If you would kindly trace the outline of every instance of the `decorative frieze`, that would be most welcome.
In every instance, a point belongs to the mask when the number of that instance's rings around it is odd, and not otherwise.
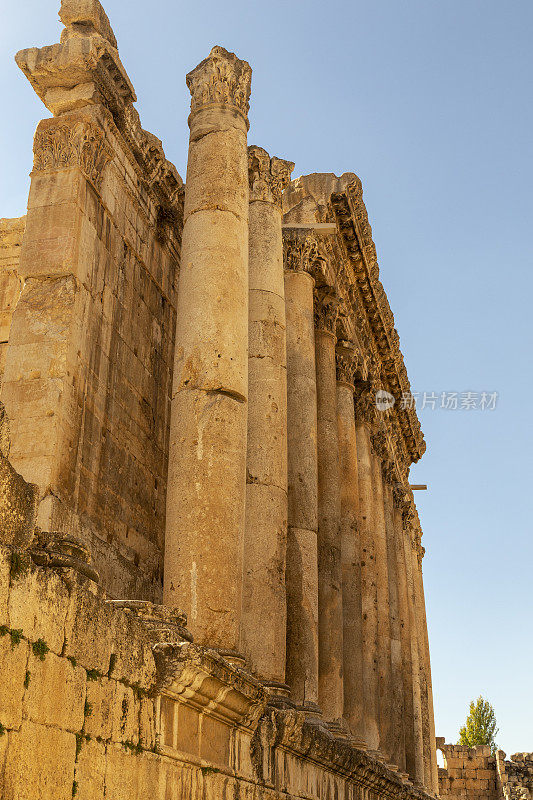
[[[208,57],[186,76],[187,85],[191,93],[191,113],[211,104],[232,106],[242,113],[245,118],[248,114],[252,71],[248,63],[240,59],[233,53],[220,46],[214,46]]]
[[[281,210],[282,192],[290,181],[291,173],[295,166],[293,162],[269,156],[265,149],[252,144],[248,149],[248,165],[250,202],[258,200],[273,203]]]
[[[60,123],[52,126],[40,128],[35,135],[34,144],[34,159],[33,168],[34,172],[46,172],[78,166],[88,180],[92,182],[96,188],[100,188],[104,168],[113,156],[113,152],[106,140],[103,130],[91,122],[78,120],[71,124]]]

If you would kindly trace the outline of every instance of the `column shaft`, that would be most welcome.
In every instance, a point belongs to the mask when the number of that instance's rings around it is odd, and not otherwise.
[[[342,578],[340,527],[340,514],[341,510],[338,433],[337,427],[335,337],[333,333],[323,327],[317,327],[315,333],[318,437],[317,441],[318,461],[318,587],[319,623],[319,703],[327,720],[340,721],[343,715],[343,639]],[[336,315],[335,311],[330,317],[329,325]]]
[[[405,771],[405,738],[403,726],[404,714],[403,667],[401,632],[401,623],[399,603],[399,583],[395,535],[393,495],[391,483],[386,479],[383,484],[386,534],[387,542],[388,583],[390,624],[391,687],[391,761],[399,767],[401,771]]]
[[[364,738],[370,749],[377,750],[379,746],[379,708],[378,701],[379,683],[378,679],[377,638],[377,594],[375,560],[374,523],[374,508],[372,478],[370,435],[367,424],[356,419],[357,462],[359,499],[358,508],[358,524],[361,554],[362,649],[363,667],[364,725]]]
[[[277,173],[276,187],[281,195],[282,186],[280,173],[283,169],[284,183],[288,182],[293,164],[269,157],[262,148],[248,147],[250,187],[249,230],[249,328],[248,435],[241,650],[251,669],[267,682],[285,682],[286,606],[285,571],[287,528],[287,393],[285,301],[280,199],[272,191],[274,179],[273,170]],[[268,611],[269,621],[265,626],[265,611]]]
[[[412,545],[410,532],[404,528],[403,541],[407,583],[409,610],[410,643],[412,672],[413,722],[414,754],[414,773],[411,778],[417,785],[425,785],[422,720],[419,650],[418,643],[418,625],[416,601],[413,568]]]
[[[402,515],[400,508],[394,506],[394,536],[396,555],[400,625],[401,636],[403,696],[404,700],[402,726],[405,745],[405,770],[412,780],[416,775],[416,768],[414,728],[413,687],[413,671],[411,649],[411,625],[410,608],[407,581],[407,573],[405,561],[404,538]]]
[[[417,613],[419,624],[419,647],[422,717],[423,742],[425,777],[425,785],[428,790],[438,795],[438,772],[436,756],[435,733],[429,645],[422,572],[422,549],[419,544],[413,551],[413,568]]]
[[[314,709],[318,703],[318,578],[317,555],[318,502],[317,495],[318,478],[317,455],[317,407],[313,307],[313,278],[308,272],[289,270],[285,273],[286,316],[287,324],[287,415],[288,437],[288,527],[286,577],[287,603],[287,682],[291,688],[292,698],[298,705]]]
[[[361,603],[361,555],[357,523],[358,501],[358,482],[357,449],[353,397],[354,387],[349,383],[338,381],[337,386],[337,411],[340,466],[341,514],[342,605],[343,615],[343,659],[344,717],[348,724],[351,734],[363,743],[365,733],[364,718],[362,618]]]
[[[372,456],[372,475],[374,510],[375,564],[376,578],[377,616],[377,650],[379,685],[379,725],[380,741],[379,748],[388,761],[392,763],[393,738],[392,721],[392,684],[391,661],[391,640],[390,633],[387,550],[387,545],[381,459],[375,452]]]
[[[251,71],[248,65],[221,48],[217,48],[186,78],[192,94],[192,110],[189,118],[190,136],[177,315],[170,440],[165,553],[164,603],[182,608],[188,615],[190,628],[198,642],[236,651],[239,645],[243,559],[247,422],[248,322],[248,203],[247,108]],[[235,74],[236,95],[222,76]]]

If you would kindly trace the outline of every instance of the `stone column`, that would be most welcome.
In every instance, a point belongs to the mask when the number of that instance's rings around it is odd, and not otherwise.
[[[327,720],[342,730],[343,704],[343,635],[342,580],[340,525],[341,502],[336,397],[335,327],[338,310],[338,299],[330,288],[321,288],[315,292],[315,339],[317,402],[318,502],[318,596],[319,618],[319,703]]]
[[[338,342],[336,350],[337,382],[337,415],[340,473],[340,520],[342,584],[343,638],[343,660],[344,718],[347,722],[355,746],[366,749],[364,718],[363,667],[363,649],[361,603],[361,555],[357,522],[358,508],[358,471],[356,433],[354,411],[354,374],[357,362],[355,348],[350,342]]]
[[[401,511],[405,493],[400,484],[395,484],[393,491],[393,505],[394,543],[396,555],[396,566],[398,590],[398,602],[400,625],[402,661],[403,708],[402,727],[404,743],[405,764],[399,764],[406,771],[410,778],[414,780],[416,775],[415,738],[414,733],[413,672],[411,650],[411,640],[410,613],[404,545],[404,535],[402,515]]]
[[[388,762],[392,763],[392,691],[391,646],[389,609],[387,547],[382,471],[383,459],[385,455],[385,440],[382,431],[372,435],[372,479],[374,510],[374,540],[377,610],[377,649],[379,692],[379,723],[380,743],[379,748]]]
[[[293,163],[270,157],[261,147],[249,146],[248,153],[250,198],[249,215],[249,316],[248,435],[241,649],[251,669],[267,684],[285,683],[286,607],[285,572],[287,525],[287,388],[285,302],[281,216],[281,192],[289,181]],[[265,611],[270,621],[265,626]]]
[[[424,550],[420,542],[420,533],[415,538],[415,546],[413,550],[413,572],[415,589],[416,607],[419,630],[418,637],[420,668],[421,700],[424,764],[426,789],[438,795],[438,770],[436,756],[435,731],[429,645],[422,572],[422,562]]]
[[[421,786],[425,786],[423,740],[422,708],[421,703],[420,668],[418,638],[418,624],[414,577],[413,570],[412,535],[410,526],[411,514],[410,504],[403,507],[403,543],[409,610],[409,619],[410,641],[412,676],[413,722],[414,756],[414,773],[411,777],[414,783]]]
[[[246,474],[248,340],[248,191],[247,116],[251,77],[250,65],[218,46],[186,78],[192,95],[189,149],[177,315],[170,440],[165,553],[164,604],[179,607],[187,612],[190,630],[199,643],[236,651],[240,633]]]
[[[392,487],[394,478],[394,469],[391,461],[387,460],[384,465],[383,474],[383,485],[385,520],[387,547],[388,583],[390,634],[391,682],[391,733],[390,737],[391,747],[390,757],[392,762],[397,765],[401,772],[405,772],[405,737],[403,724],[404,718],[403,665],[401,633],[401,622],[399,592],[399,585]]]
[[[318,581],[317,548],[318,509],[317,420],[317,405],[313,305],[314,278],[311,274],[319,256],[317,238],[311,231],[295,229],[284,229],[284,251],[287,340],[287,417],[288,439],[288,529],[286,579],[287,601],[287,682],[291,688],[292,698],[299,707],[318,713]]]
[[[377,588],[376,584],[374,496],[373,492],[370,433],[370,427],[375,411],[367,386],[356,386],[355,409],[358,485],[358,522],[361,562],[362,659],[362,680],[364,703],[364,730],[363,737],[371,751],[377,751],[380,743],[378,694],[379,690],[377,649],[378,640]]]

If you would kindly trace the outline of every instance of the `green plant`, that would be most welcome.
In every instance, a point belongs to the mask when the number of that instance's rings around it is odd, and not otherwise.
[[[72,789],[72,797],[74,797],[77,795],[78,791],[78,783],[75,779],[73,782]]]
[[[76,741],[75,760],[77,761],[82,748],[84,736],[83,733],[80,732],[75,734]]]
[[[31,674],[29,670],[26,670],[25,677],[23,684],[25,689],[27,689],[29,686],[30,682]]]
[[[2,736],[5,734],[6,730],[5,726],[1,723],[0,724],[0,736]]]
[[[32,650],[34,655],[42,661],[44,661],[46,656],[50,649],[46,642],[40,637],[38,640],[32,643]]]
[[[98,680],[98,678],[102,677],[100,672],[96,669],[92,668],[94,669],[91,669],[87,670],[87,680],[90,681],[94,681]]]
[[[498,731],[494,710],[491,704],[480,696],[477,700],[470,703],[469,713],[464,726],[460,727],[458,744],[473,747],[477,745],[489,745],[493,753],[497,748],[495,741],[495,737]]]
[[[108,674],[110,675],[114,669],[116,664],[117,657],[116,653],[112,653],[110,657]]]
[[[23,636],[23,631],[20,629],[11,629],[10,632],[11,641],[11,645],[12,649],[20,643],[24,637]]]
[[[4,636],[8,634],[10,629],[9,628],[8,626],[4,625],[0,625],[0,636]]]
[[[77,666],[77,659],[71,656],[67,656],[67,661],[68,659],[74,668]]]
[[[88,701],[86,699],[84,707],[84,717],[88,717],[92,716],[93,709],[92,704]]]
[[[10,565],[10,573],[12,578],[20,577],[28,570],[29,566],[29,562],[27,557],[16,551],[11,552]]]
[[[137,754],[141,753],[143,748],[140,742],[136,744],[130,740],[125,740],[127,741],[122,742],[122,746],[126,749],[136,753]]]

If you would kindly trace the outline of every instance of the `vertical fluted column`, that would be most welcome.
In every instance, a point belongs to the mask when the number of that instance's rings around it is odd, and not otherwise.
[[[379,692],[379,723],[380,743],[379,748],[388,762],[392,763],[392,695],[391,645],[389,607],[387,549],[383,484],[382,475],[382,461],[385,451],[384,434],[378,431],[372,438],[372,453],[371,457],[374,510],[374,540],[377,610],[377,649]]]
[[[362,619],[361,604],[361,556],[357,521],[358,499],[358,476],[356,435],[354,411],[354,374],[357,362],[355,348],[350,342],[338,342],[336,350],[337,382],[337,414],[340,478],[340,524],[342,579],[343,641],[343,662],[344,716],[355,744],[361,748],[366,748],[364,720],[363,664]]]
[[[176,329],[175,356],[172,398],[165,554],[164,603],[182,608],[188,615],[190,628],[198,642],[235,651],[239,645],[241,606],[246,473],[248,342],[248,191],[247,116],[251,76],[250,66],[222,48],[217,46],[186,78],[191,94],[190,135]]]
[[[339,302],[333,292],[327,289],[316,290],[315,303],[315,342],[317,398],[318,508],[318,597],[319,619],[319,704],[327,721],[342,723],[343,711],[343,635],[342,580],[340,525],[341,502],[336,397],[335,326]]]
[[[311,273],[318,257],[318,245],[315,237],[306,230],[290,229],[284,231],[284,251],[287,345],[287,415],[288,437],[288,524],[286,578],[287,604],[287,655],[286,678],[291,690],[292,699],[298,706],[318,712],[318,577],[317,550],[318,506],[317,423],[317,406],[313,303],[314,278]]]
[[[413,717],[414,761],[414,774],[411,776],[415,784],[425,786],[422,710],[421,700],[420,669],[418,638],[418,626],[417,609],[413,568],[413,563],[411,523],[411,513],[410,508],[408,504],[403,511],[403,542],[409,610],[409,620],[412,681]]]
[[[405,770],[413,781],[416,776],[416,760],[414,727],[415,723],[414,710],[413,679],[413,671],[411,647],[411,629],[410,600],[408,589],[404,542],[405,537],[403,524],[402,511],[405,493],[400,484],[396,484],[393,491],[393,502],[394,542],[396,554],[397,579],[398,587],[398,600],[400,624],[402,659],[403,709],[402,727],[405,751]]]
[[[422,561],[424,550],[420,542],[420,536],[417,535],[412,553],[413,557],[413,571],[415,591],[415,597],[418,625],[418,636],[420,667],[421,701],[424,762],[425,778],[425,788],[438,795],[438,772],[436,756],[435,733],[432,686],[428,634],[423,585],[422,568]]]
[[[378,642],[377,585],[376,586],[374,496],[372,478],[372,458],[370,436],[370,425],[375,409],[367,386],[357,387],[355,407],[358,484],[358,516],[357,520],[360,544],[362,635],[362,679],[364,702],[363,718],[364,722],[364,733],[363,737],[372,751],[377,751],[379,747],[379,690],[377,650]]]
[[[403,668],[401,633],[401,620],[399,602],[399,583],[395,533],[393,496],[392,492],[393,468],[391,461],[386,461],[383,472],[383,485],[385,520],[387,548],[390,637],[391,679],[391,750],[390,755],[391,761],[399,767],[400,771],[405,772],[405,737],[403,725],[404,717]]]
[[[267,684],[285,683],[286,614],[285,568],[287,527],[287,388],[285,302],[281,216],[281,192],[290,179],[294,163],[271,157],[261,148],[252,145],[248,148],[250,197],[249,216],[249,325],[248,432],[241,649],[249,665]],[[268,624],[264,623],[268,612]]]

